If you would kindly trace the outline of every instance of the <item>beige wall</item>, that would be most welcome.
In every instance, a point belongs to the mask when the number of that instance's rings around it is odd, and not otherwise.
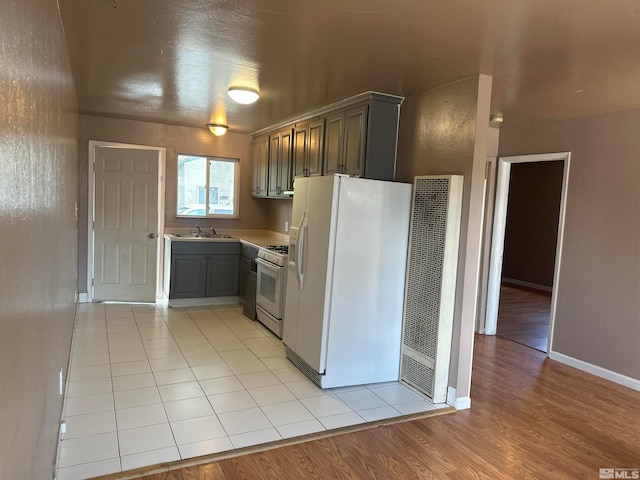
[[[396,180],[412,182],[415,175],[459,174],[464,176],[464,185],[455,314],[450,376],[450,385],[457,389],[457,397],[467,397],[469,393],[476,301],[476,297],[480,251],[482,207],[482,190],[489,132],[488,122],[491,86],[491,77],[479,76],[451,84],[420,94],[408,94],[401,108]]]
[[[640,137],[638,133],[640,110],[635,109],[516,129],[502,128],[500,140],[500,155],[510,155],[570,151],[571,159],[561,264],[557,288],[557,305],[552,350],[636,379],[640,379],[640,225],[638,214],[640,207]]]
[[[269,200],[269,206],[268,229],[274,231],[285,234],[289,234],[284,230],[285,222],[289,222],[290,225],[293,200],[284,199],[273,200]]]
[[[532,286],[552,287],[553,280],[564,163],[560,161],[545,162],[517,163],[511,164],[511,169],[503,261],[502,278],[508,280],[515,280],[533,284]]]
[[[0,323],[0,477],[8,479],[52,479],[62,404],[58,383],[58,375],[61,368],[66,375],[75,310],[76,268],[76,226],[74,212],[77,182],[77,108],[74,88],[56,1],[25,0],[4,3],[0,20],[0,142],[0,232]]]
[[[229,228],[262,229],[267,228],[269,213],[269,203],[275,200],[255,199],[251,196],[250,136],[242,134],[228,133],[220,137],[214,137],[207,128],[202,129],[89,115],[80,115],[79,165],[79,204],[80,210],[78,264],[79,291],[86,292],[88,173],[88,156],[89,140],[142,145],[166,148],[165,215],[165,227],[192,227],[197,223],[203,228],[213,227],[222,229]],[[177,175],[177,157],[179,153],[230,157],[240,159],[239,219],[232,220],[176,218]]]

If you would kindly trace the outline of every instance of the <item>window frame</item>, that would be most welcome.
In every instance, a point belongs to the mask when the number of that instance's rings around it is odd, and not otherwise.
[[[239,219],[240,175],[240,159],[238,158],[196,154],[178,153],[176,164],[176,201],[175,205],[177,218],[201,218],[224,219]],[[180,178],[179,173],[181,157],[192,157],[201,158],[206,160],[206,171],[204,181],[205,181],[204,190],[205,190],[204,215],[183,215],[178,212],[179,206],[180,208],[178,195]],[[209,213],[209,199],[212,186],[210,184],[210,176],[211,164],[213,161],[220,162],[234,163],[234,173],[233,200],[232,202],[234,215],[229,215],[217,213]]]

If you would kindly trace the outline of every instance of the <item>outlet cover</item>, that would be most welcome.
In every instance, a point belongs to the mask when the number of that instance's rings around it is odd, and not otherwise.
[[[288,232],[289,228],[289,222],[287,221],[285,221],[284,230],[286,232]]]

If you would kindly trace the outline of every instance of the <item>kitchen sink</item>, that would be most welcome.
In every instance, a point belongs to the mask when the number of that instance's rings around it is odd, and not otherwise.
[[[232,239],[233,237],[229,235],[201,235],[181,234],[177,234],[174,236],[181,238],[205,239],[217,239],[215,238],[224,239]]]

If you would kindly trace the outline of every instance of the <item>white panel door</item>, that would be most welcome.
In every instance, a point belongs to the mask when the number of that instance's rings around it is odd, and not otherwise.
[[[155,302],[158,238],[158,152],[154,150],[130,149],[107,147],[95,147],[94,255],[94,281],[93,300]]]

